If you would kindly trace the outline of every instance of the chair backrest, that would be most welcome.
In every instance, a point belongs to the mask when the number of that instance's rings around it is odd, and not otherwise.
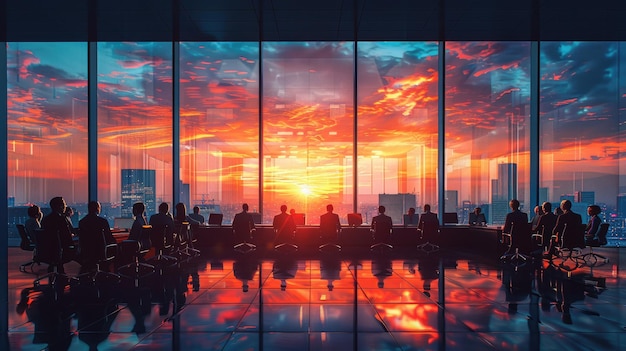
[[[182,222],[177,225],[176,229],[177,237],[177,241],[176,245],[179,246],[183,246],[187,244],[189,240],[190,223],[188,222]]]
[[[363,221],[361,213],[349,213],[348,215],[347,213],[347,218],[349,226],[354,227],[360,226],[363,222]]]
[[[443,223],[446,224],[458,224],[458,214],[455,212],[448,212],[443,214]]]
[[[91,232],[83,233],[79,238],[79,245],[80,255],[83,262],[94,262],[106,259],[106,248],[107,244],[104,235],[104,230],[99,230],[96,232]]]
[[[597,235],[598,235],[598,243],[601,245],[606,245],[607,243],[607,235],[610,224],[608,223],[601,223],[600,226],[600,228]]]
[[[151,225],[143,225],[140,234],[139,242],[140,246],[140,253],[144,253],[148,252],[152,245],[151,239],[152,227]]]
[[[20,248],[23,250],[29,251],[33,251],[35,247],[34,243],[32,242],[27,233],[24,225],[22,224],[16,224],[16,227],[20,236],[21,241],[20,242]]]
[[[41,229],[37,229],[34,234],[35,238],[35,257],[33,261],[50,264],[60,264],[63,251],[58,231],[48,231]]]
[[[150,230],[150,239],[152,247],[153,247],[158,250],[166,248],[168,248],[172,245],[171,241],[166,238],[168,230],[168,226],[164,226],[162,230]]]

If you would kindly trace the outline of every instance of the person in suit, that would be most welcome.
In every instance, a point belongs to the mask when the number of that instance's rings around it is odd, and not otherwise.
[[[193,209],[193,213],[188,215],[190,218],[196,221],[200,224],[204,224],[205,222],[205,218],[200,213],[200,209],[198,206],[194,206]]]
[[[404,227],[412,226],[413,227],[417,226],[419,222],[419,217],[416,213],[416,212],[415,208],[411,207],[410,209],[409,207],[407,214],[403,216]]]
[[[79,237],[79,247],[81,267],[81,271],[85,272],[94,270],[99,260],[104,258],[106,245],[117,243],[112,235],[108,221],[104,218],[100,217],[101,207],[99,201],[90,201],[88,204],[88,214],[79,221],[79,230],[81,234]]]
[[[476,207],[472,213],[470,213],[469,220],[469,225],[481,225],[486,224],[486,220],[485,216],[482,212],[482,210],[480,207]]]
[[[166,243],[171,245],[174,241],[174,223],[172,215],[169,212],[169,204],[163,201],[158,208],[158,212],[150,217],[149,223],[152,227],[153,233],[163,233],[164,237]]]
[[[338,238],[338,234],[341,230],[341,226],[339,216],[333,212],[334,208],[332,204],[328,204],[326,207],[327,212],[320,216],[320,236],[322,243],[335,243]]]
[[[58,236],[62,250],[63,248],[61,262],[57,267],[57,272],[63,274],[65,273],[63,264],[76,259],[76,248],[73,239],[72,228],[65,215],[66,207],[66,203],[63,197],[55,197],[50,200],[49,204],[52,212],[43,218],[41,224],[44,232],[43,235],[58,235]],[[55,267],[53,264],[48,267],[49,272],[54,271]]]
[[[234,240],[235,244],[237,244],[245,242],[249,242],[251,239],[251,234],[255,227],[254,221],[250,213],[248,213],[249,207],[247,203],[243,203],[242,206],[242,211],[234,216],[232,223],[232,227],[234,236]]]
[[[552,206],[550,202],[544,202],[542,205],[543,215],[539,219],[537,226],[537,231],[543,234],[543,246],[549,249],[545,252],[544,251],[544,256],[550,256],[556,253],[555,251],[556,249],[553,243],[551,242],[552,232],[556,223],[557,217],[552,211]]]
[[[24,226],[29,239],[31,243],[35,242],[34,236],[35,230],[41,229],[41,219],[43,215],[39,206],[33,205],[27,209],[27,213],[29,218],[25,221]]]
[[[439,228],[439,222],[438,217],[436,213],[431,212],[431,207],[429,204],[425,204],[423,208],[423,212],[420,216],[418,227],[422,233],[422,238],[427,242],[433,243],[437,241],[436,235]]]
[[[296,226],[293,217],[287,213],[287,206],[283,204],[280,208],[280,213],[274,216],[273,221],[273,229],[275,234],[275,238],[274,243],[277,244],[288,243],[292,243],[295,236]]]
[[[553,231],[553,235],[556,235],[556,242],[563,248],[573,249],[574,248],[581,248],[585,246],[584,241],[584,231],[582,225],[582,218],[579,214],[575,213],[571,210],[572,204],[570,200],[563,200],[560,204],[563,214],[558,217]]]
[[[374,234],[374,238],[376,242],[388,243],[390,242],[391,230],[393,225],[391,217],[385,215],[386,207],[381,205],[378,209],[379,215],[373,217],[372,221],[371,228]]]
[[[531,235],[528,216],[525,212],[520,211],[520,203],[517,199],[513,199],[508,203],[511,210],[506,216],[503,231],[505,233],[511,234],[512,247],[519,248],[521,252],[527,253],[530,251],[531,243]]]
[[[531,226],[531,231],[533,232],[537,232],[538,228],[538,224],[539,218],[543,215],[543,211],[542,207],[538,206],[535,206],[534,211],[534,215],[530,222]]]
[[[590,217],[587,225],[585,229],[585,243],[597,244],[598,240],[597,234],[600,228],[600,224],[602,223],[602,219],[598,216],[601,212],[601,208],[596,205],[590,205],[587,209],[587,213]]]

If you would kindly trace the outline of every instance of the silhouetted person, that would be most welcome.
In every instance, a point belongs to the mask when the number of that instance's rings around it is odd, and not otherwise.
[[[573,248],[581,248],[585,246],[584,241],[584,231],[582,225],[582,217],[578,214],[574,213],[571,209],[572,204],[570,200],[563,200],[560,205],[563,214],[558,217],[555,227],[553,231],[553,235],[556,235],[556,241],[561,248],[566,248],[571,250]]]
[[[371,227],[374,237],[375,243],[390,243],[391,230],[393,225],[391,217],[384,214],[386,210],[385,206],[379,206],[378,211],[380,215],[373,217]]]
[[[148,224],[144,215],[145,213],[145,206],[143,202],[138,202],[133,205],[132,210],[134,219],[129,235],[129,240],[140,241],[143,227]]]
[[[336,243],[338,239],[338,234],[341,230],[341,225],[339,217],[337,214],[333,213],[334,208],[332,204],[328,204],[326,207],[327,212],[320,216],[320,237],[322,244],[331,243]]]
[[[173,244],[174,223],[172,215],[169,212],[169,204],[164,202],[159,205],[158,209],[158,213],[151,216],[149,222],[152,227],[152,233],[163,233],[164,238],[166,243],[170,245]]]
[[[43,235],[49,235],[58,236],[62,250],[62,255],[61,262],[56,268],[59,273],[65,273],[63,264],[76,259],[76,247],[75,247],[72,235],[72,228],[65,215],[66,207],[65,200],[61,197],[55,197],[50,200],[51,213],[44,217],[41,223],[44,232]],[[47,270],[51,272],[55,269],[54,265],[50,265]]]
[[[469,218],[469,224],[472,225],[484,225],[486,224],[486,220],[485,216],[482,212],[482,210],[480,207],[476,207],[472,213],[470,213]]]
[[[253,280],[259,266],[258,261],[247,256],[234,261],[233,266],[234,277],[242,282],[242,292],[249,292],[249,282]]]
[[[287,205],[281,205],[279,214],[274,216],[273,221],[273,228],[275,235],[274,242],[276,245],[284,243],[292,243],[295,235],[296,227],[293,216],[287,214]]]
[[[517,199],[513,199],[509,202],[509,206],[512,212],[507,213],[503,230],[504,233],[511,234],[512,245],[511,248],[518,248],[521,252],[526,253],[530,252],[531,242],[531,234],[529,225],[528,216],[525,212],[520,212],[520,203]]]
[[[407,214],[403,216],[403,221],[404,227],[410,226],[414,227],[418,226],[419,221],[419,217],[416,213],[416,212],[415,208],[411,207],[410,209],[409,207]]]
[[[548,250],[544,252],[544,256],[550,256],[555,253],[555,247],[551,239],[553,230],[556,224],[557,216],[552,211],[552,206],[550,202],[544,202],[542,205],[542,209],[544,214],[539,218],[537,225],[537,231],[543,234],[543,243],[544,249]]]
[[[252,215],[248,213],[249,207],[247,203],[242,204],[242,212],[236,214],[232,222],[232,226],[234,237],[234,243],[237,244],[245,242],[249,242],[251,239],[251,234],[255,227]]]
[[[27,213],[29,218],[25,221],[24,226],[28,237],[31,243],[35,242],[34,234],[36,230],[41,229],[41,220],[43,216],[40,207],[36,205],[32,205],[27,209]]]
[[[531,230],[533,233],[538,231],[538,224],[540,217],[544,214],[543,211],[542,207],[538,206],[535,206],[534,211],[534,215],[530,222],[531,226]]]
[[[383,257],[379,257],[376,259],[371,261],[371,267],[372,273],[378,280],[377,284],[378,288],[384,288],[384,280],[388,277],[393,275],[392,264],[391,260],[387,258]]]
[[[203,215],[200,214],[200,209],[198,206],[194,206],[193,209],[193,213],[188,215],[190,216],[189,217],[196,221],[200,224],[204,224],[205,223],[205,219]]]
[[[189,216],[187,213],[185,204],[181,202],[180,202],[176,204],[175,209],[175,213],[174,220],[175,224],[179,224],[184,222],[188,222],[190,225],[194,226],[198,226],[203,222],[193,219],[190,214]]]
[[[598,234],[602,221],[599,215],[601,212],[601,208],[596,205],[591,205],[587,207],[587,212],[590,217],[587,225],[585,229],[585,242],[589,244],[599,245],[599,241]]]
[[[431,207],[429,204],[425,204],[423,208],[424,212],[420,216],[418,227],[422,233],[422,237],[426,242],[435,243],[437,240],[437,232],[439,228],[439,222],[438,217],[436,213],[431,212]]]
[[[88,214],[79,221],[79,229],[81,234],[79,237],[79,246],[81,269],[84,272],[94,270],[99,260],[105,258],[105,248],[107,244],[115,244],[116,242],[111,232],[108,221],[104,218],[100,217],[101,207],[99,201],[90,201],[88,204]]]

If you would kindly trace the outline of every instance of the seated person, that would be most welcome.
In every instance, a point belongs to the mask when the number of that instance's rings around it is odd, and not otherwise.
[[[29,218],[25,221],[24,225],[27,236],[31,243],[35,243],[34,236],[35,230],[41,229],[41,219],[43,215],[39,206],[33,205],[27,209],[27,213]]]
[[[143,227],[148,224],[144,215],[145,213],[145,206],[143,202],[138,202],[133,205],[132,210],[134,218],[134,221],[130,230],[128,240],[138,241],[139,243],[140,250],[148,249],[150,245],[150,240],[148,236],[148,238],[142,237]]]
[[[81,234],[79,238],[79,247],[81,266],[81,271],[85,272],[96,269],[97,262],[105,258],[105,249],[107,244],[115,244],[116,242],[110,230],[109,224],[107,220],[99,216],[101,209],[100,203],[96,201],[90,201],[88,204],[88,214],[79,221],[79,229]]]
[[[328,212],[320,216],[320,236],[322,244],[331,243],[336,243],[338,239],[338,234],[341,230],[341,226],[339,216],[333,212],[334,209],[332,204],[328,204],[326,208]]]
[[[586,244],[590,245],[599,246],[599,241],[598,234],[602,221],[599,215],[601,212],[601,208],[596,205],[591,205],[587,207],[587,212],[590,218],[587,225],[585,229],[585,240]]]
[[[544,214],[543,211],[542,207],[538,206],[535,206],[534,211],[534,215],[530,223],[531,225],[531,230],[533,233],[537,232],[538,228],[538,224],[540,217]]]
[[[200,209],[198,206],[194,206],[193,209],[193,213],[189,214],[189,217],[200,224],[204,224],[205,223],[205,219],[203,215],[200,214]]]
[[[472,213],[470,213],[469,218],[469,225],[473,226],[477,225],[481,226],[486,225],[486,220],[485,216],[482,212],[482,210],[480,207],[476,207]]]
[[[273,228],[275,235],[274,244],[277,245],[286,243],[293,244],[294,239],[295,235],[296,227],[293,217],[287,213],[287,206],[283,204],[280,208],[281,213],[275,216],[273,220]]]
[[[557,219],[556,224],[553,230],[553,233],[556,237],[556,241],[561,248],[573,249],[574,248],[582,248],[585,246],[585,242],[584,230],[579,230],[582,226],[582,218],[579,214],[575,213],[571,210],[572,204],[570,200],[563,200],[560,205],[560,207],[563,212]]]
[[[424,238],[426,242],[435,243],[437,240],[437,233],[439,229],[439,222],[438,217],[436,213],[431,212],[431,207],[429,204],[425,204],[423,210],[425,211],[421,214],[418,226],[422,233],[422,237]]]
[[[244,203],[242,206],[242,212],[236,214],[232,222],[232,226],[234,237],[234,243],[238,244],[251,241],[252,232],[255,228],[254,221],[252,215],[248,212],[249,208],[248,204]]]
[[[391,217],[384,214],[386,210],[385,206],[379,206],[378,210],[379,214],[372,219],[371,229],[373,233],[375,243],[384,243],[388,244],[390,242],[392,225],[393,226]]]
[[[76,248],[74,244],[71,224],[69,223],[65,214],[67,206],[65,200],[61,197],[55,197],[50,200],[51,213],[45,216],[41,222],[42,230],[44,231],[43,235],[58,235],[58,236],[63,252],[62,258],[60,264],[56,265],[50,265],[48,268],[48,272],[52,272],[56,269],[57,273],[65,274],[63,264],[76,259]]]
[[[406,227],[410,226],[415,227],[418,225],[419,221],[419,217],[416,213],[416,212],[415,208],[411,207],[412,208],[409,208],[407,213],[403,217],[403,221],[404,227]]]
[[[511,234],[511,248],[518,248],[523,253],[529,253],[531,246],[531,236],[528,218],[528,215],[524,212],[520,212],[520,203],[517,199],[513,199],[509,202],[509,206],[512,212],[507,213],[505,220],[505,224],[503,229],[503,233]]]
[[[549,249],[548,251],[544,252],[544,256],[545,255],[555,254],[556,249],[555,244],[551,242],[552,233],[555,226],[556,225],[557,215],[552,212],[552,204],[549,202],[544,202],[542,205],[542,209],[544,214],[539,218],[537,225],[537,232],[544,234],[542,239],[544,248]]]
[[[169,212],[169,204],[164,202],[159,205],[158,209],[158,213],[151,216],[149,222],[152,227],[153,236],[156,233],[163,233],[166,245],[172,245],[174,241],[174,222],[172,216]],[[153,241],[152,246],[157,246]]]

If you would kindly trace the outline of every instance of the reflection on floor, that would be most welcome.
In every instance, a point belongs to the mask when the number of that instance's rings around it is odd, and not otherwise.
[[[272,258],[257,257],[252,253],[220,259],[200,258],[179,268],[166,270],[163,276],[154,275],[138,283],[124,279],[120,285],[104,282],[94,285],[88,282],[52,289],[45,279],[37,289],[33,285],[34,274],[20,273],[18,267],[30,257],[16,248],[9,248],[10,301],[9,336],[12,350],[90,350],[338,350],[625,350],[626,307],[623,290],[624,249],[606,248],[595,250],[608,256],[609,262],[595,267],[550,265],[546,260],[517,267],[491,260],[452,253],[423,255],[374,255],[357,259],[330,255],[301,261],[295,254]],[[70,264],[66,270],[71,274],[77,273],[77,267]],[[46,266],[35,267],[35,271],[44,275]]]

